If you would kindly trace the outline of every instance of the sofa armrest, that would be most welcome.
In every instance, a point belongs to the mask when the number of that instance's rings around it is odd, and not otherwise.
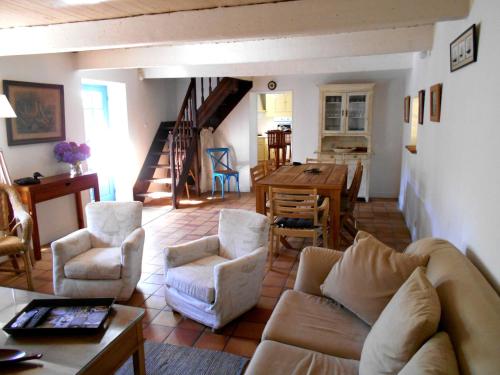
[[[139,277],[140,278],[142,262],[142,255],[145,237],[145,233],[144,228],[140,227],[131,232],[122,243],[121,248],[122,277],[123,278]]]
[[[310,294],[321,296],[320,286],[324,281],[334,264],[340,259],[343,254],[341,251],[318,247],[306,247],[301,253],[297,276],[294,286],[294,290]]]
[[[91,242],[90,235],[87,229],[83,228],[72,233],[62,238],[52,242],[51,246],[53,257],[54,270],[53,268],[54,276],[57,272],[62,276],[64,273],[64,265],[71,259],[87,251],[91,248]]]
[[[217,235],[214,235],[205,237],[179,245],[170,246],[165,249],[165,276],[169,268],[177,267],[208,256],[217,255],[219,251],[219,240]]]
[[[227,320],[228,316],[237,316],[246,311],[256,304],[260,296],[268,251],[267,246],[261,247],[246,255],[216,265],[214,269],[215,303],[214,301],[215,308],[222,314],[222,320]]]

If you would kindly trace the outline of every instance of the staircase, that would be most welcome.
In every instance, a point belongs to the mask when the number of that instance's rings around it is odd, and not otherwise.
[[[194,183],[195,191],[199,196],[199,157],[198,152],[199,130],[204,127],[211,127],[216,129],[252,87],[252,82],[227,77],[219,78],[191,78],[187,91],[176,121],[162,122],[159,126],[133,188],[134,199],[148,203],[161,198],[160,204],[171,204],[176,209],[184,190],[189,194],[188,178],[192,177],[190,184]],[[153,186],[160,186],[152,191]]]

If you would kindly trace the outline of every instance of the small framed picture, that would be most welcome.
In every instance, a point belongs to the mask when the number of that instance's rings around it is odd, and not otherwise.
[[[404,99],[404,122],[409,123],[410,121],[410,106],[411,98],[410,96],[406,96]]]
[[[425,94],[425,90],[420,90],[418,94],[419,101],[418,114],[418,123],[422,125],[424,122],[424,110]]]
[[[442,84],[436,84],[430,87],[430,120],[434,122],[440,122],[441,103],[442,89]]]
[[[477,60],[477,32],[476,25],[474,24],[453,41],[450,44],[450,71],[452,72],[461,68]]]

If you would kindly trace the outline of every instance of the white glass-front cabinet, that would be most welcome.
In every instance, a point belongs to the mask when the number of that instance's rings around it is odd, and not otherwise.
[[[322,131],[329,133],[341,133],[364,134],[368,133],[369,129],[371,108],[372,91],[348,91],[356,88],[350,88],[349,85],[326,85],[321,88],[322,114]]]

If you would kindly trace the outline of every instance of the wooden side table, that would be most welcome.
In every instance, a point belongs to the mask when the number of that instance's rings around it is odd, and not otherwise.
[[[82,203],[81,198],[81,191],[89,189],[93,189],[95,201],[100,201],[98,178],[96,173],[87,172],[79,176],[71,177],[69,173],[42,178],[40,184],[23,186],[15,184],[14,185],[20,195],[22,201],[27,207],[33,220],[33,232],[32,236],[35,259],[41,260],[40,241],[39,232],[37,219],[36,204],[42,202],[74,193],[77,213],[78,226],[80,229],[84,227],[84,220]]]

